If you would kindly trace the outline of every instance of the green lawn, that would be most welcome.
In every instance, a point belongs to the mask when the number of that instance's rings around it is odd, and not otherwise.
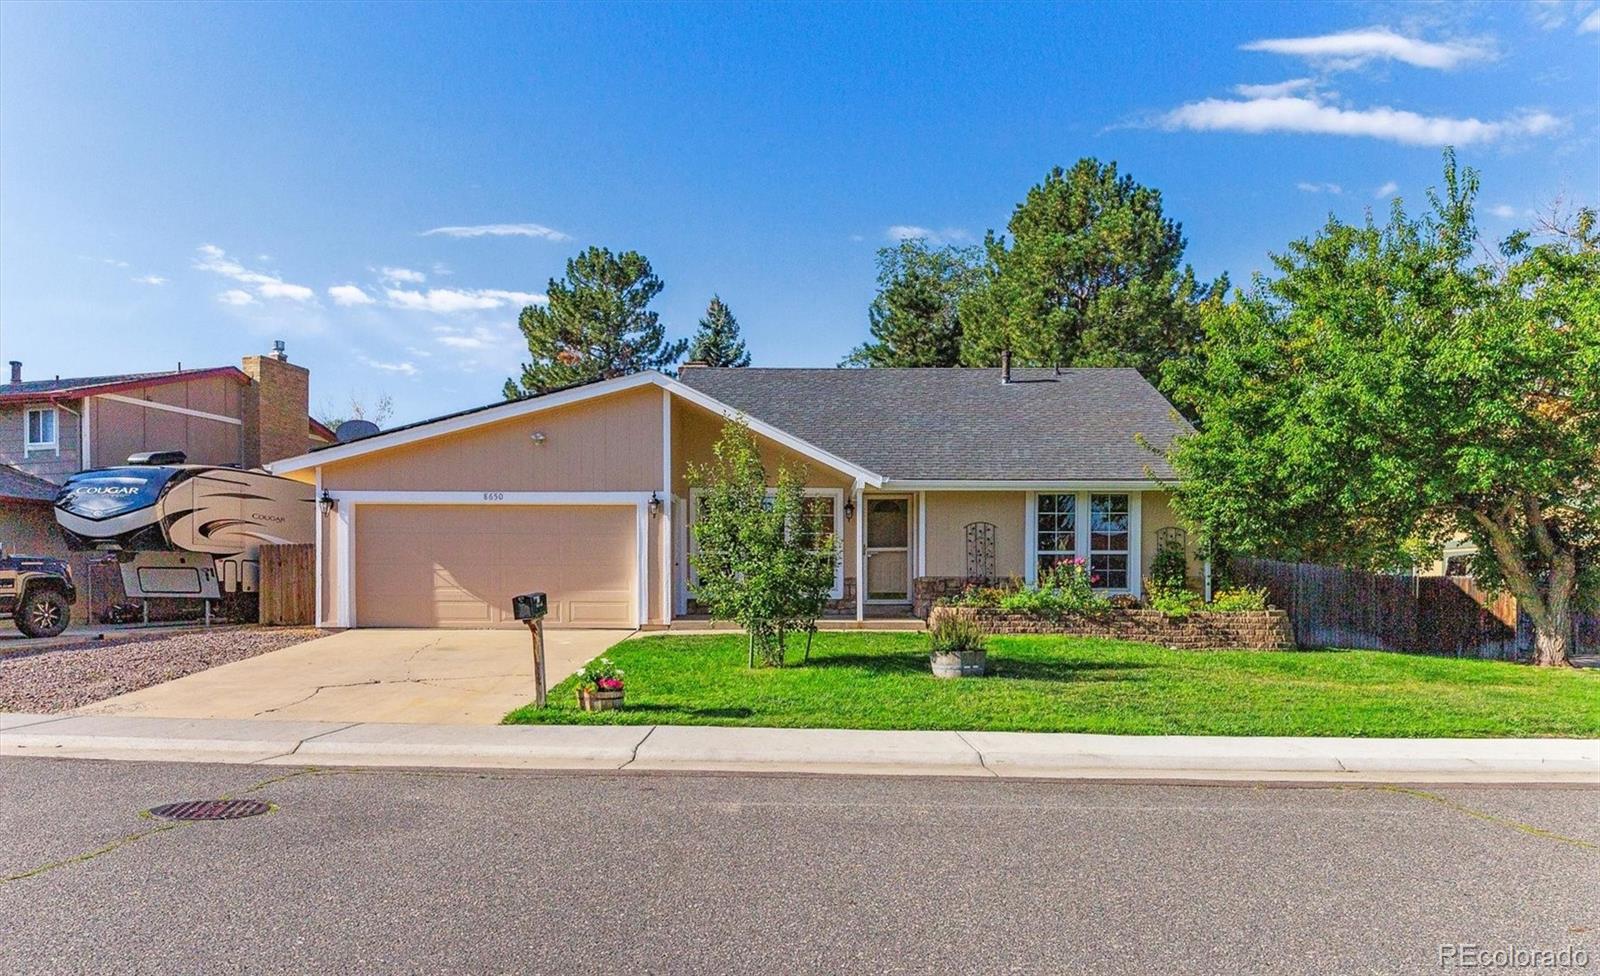
[[[1271,652],[1185,652],[1126,642],[1065,637],[1021,636],[990,639],[990,676],[978,679],[937,680],[929,674],[924,634],[886,632],[824,632],[817,635],[809,665],[748,670],[742,634],[660,635],[624,641],[606,654],[626,671],[627,707],[620,711],[589,714],[577,710],[573,680],[556,685],[543,712],[527,706],[506,716],[506,723],[743,725],[747,726],[1081,732],[1143,734],[1387,736],[1413,737],[1600,736],[1600,671],[1544,670],[1524,665],[1363,651]]]

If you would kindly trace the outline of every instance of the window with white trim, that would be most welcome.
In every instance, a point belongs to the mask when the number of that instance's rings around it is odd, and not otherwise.
[[[835,585],[830,595],[834,599],[841,599],[843,591],[843,562],[838,543],[842,536],[842,489],[809,488],[803,490],[802,508],[803,523],[800,529],[805,539],[818,543],[818,549],[826,547],[836,555]],[[697,553],[699,548],[693,527],[704,513],[707,499],[699,488],[691,488],[689,502],[688,537],[687,541],[689,553]],[[698,580],[693,561],[689,559],[686,577],[691,589]],[[765,504],[770,508],[777,489],[768,488]]]
[[[25,435],[24,452],[50,450],[58,450],[59,445],[58,434],[57,412],[55,407],[27,408],[25,418]]]
[[[1037,570],[1041,574],[1076,557],[1077,545],[1076,519],[1077,507],[1075,493],[1040,493],[1037,497],[1036,530],[1036,552]]]
[[[1092,586],[1103,589],[1124,590],[1129,588],[1129,552],[1131,533],[1130,499],[1127,494],[1091,494],[1090,499],[1090,529],[1088,567]]]

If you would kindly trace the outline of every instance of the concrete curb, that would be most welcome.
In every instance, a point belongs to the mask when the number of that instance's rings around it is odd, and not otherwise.
[[[477,726],[18,714],[0,713],[0,755],[329,766],[794,772],[843,774],[1197,780],[1383,781],[1489,783],[1559,782],[1600,784],[1600,740],[1534,739],[1376,739],[1152,736],[932,731],[878,731],[671,726]]]

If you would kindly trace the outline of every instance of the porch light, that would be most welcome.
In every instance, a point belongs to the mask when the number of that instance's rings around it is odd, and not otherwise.
[[[848,521],[853,520],[855,516],[856,507],[853,499],[847,499],[843,508],[844,518]]]
[[[650,499],[648,503],[649,511],[652,518],[657,517],[661,510],[662,502],[655,491],[652,491]]]
[[[321,494],[319,500],[319,504],[324,512],[332,512],[337,510],[337,499],[324,489]]]

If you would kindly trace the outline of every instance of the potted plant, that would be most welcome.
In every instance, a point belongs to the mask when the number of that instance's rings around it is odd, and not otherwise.
[[[602,657],[588,664],[577,672],[577,695],[580,708],[585,711],[596,711],[618,709],[624,705],[624,672],[609,659]]]
[[[947,613],[937,617],[929,628],[930,660],[931,669],[934,677],[949,678],[969,676],[982,676],[986,671],[986,655],[985,638],[976,620],[964,613]]]

